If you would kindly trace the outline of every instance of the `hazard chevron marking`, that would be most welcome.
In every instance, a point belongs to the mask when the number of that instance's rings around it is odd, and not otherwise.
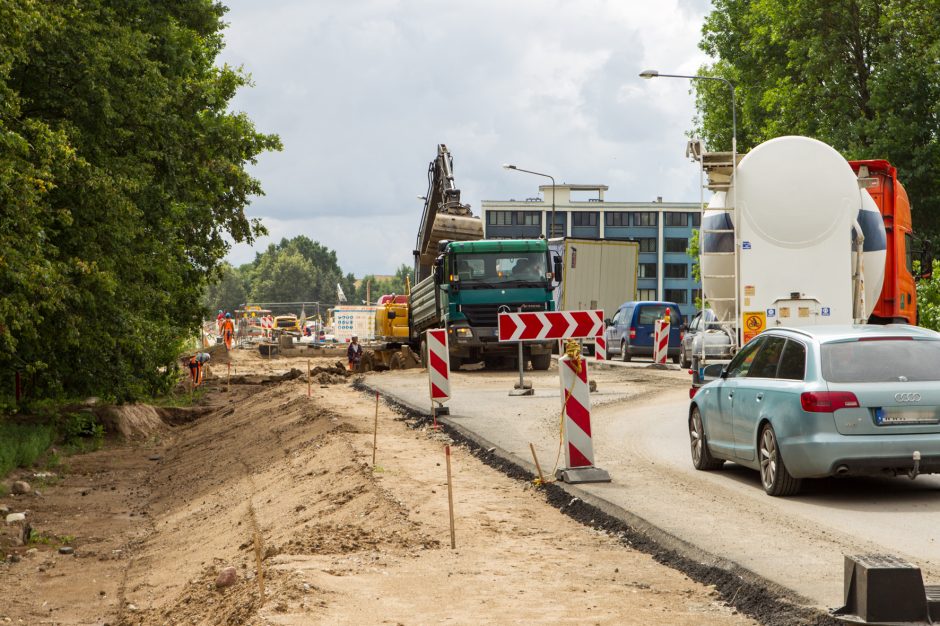
[[[500,342],[536,341],[573,338],[592,338],[602,336],[604,331],[603,310],[587,310],[585,311],[566,311],[502,313],[498,316],[498,333]]]

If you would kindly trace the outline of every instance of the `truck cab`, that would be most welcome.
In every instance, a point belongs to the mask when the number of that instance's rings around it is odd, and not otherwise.
[[[552,281],[556,268],[545,240],[482,240],[478,241],[444,242],[430,278],[417,284],[412,291],[410,311],[413,338],[420,343],[424,330],[436,327],[447,327],[452,367],[457,368],[460,364],[482,361],[487,368],[513,363],[517,358],[517,345],[498,342],[498,313],[503,312],[526,312],[554,310]],[[531,360],[534,369],[547,369],[550,363],[553,342],[533,342],[525,344],[524,359]]]

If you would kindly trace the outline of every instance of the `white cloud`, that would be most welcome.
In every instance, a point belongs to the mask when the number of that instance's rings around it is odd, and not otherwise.
[[[439,143],[447,143],[454,156],[457,184],[476,213],[481,200],[533,196],[542,180],[500,169],[504,161],[553,174],[558,181],[609,184],[611,200],[698,200],[698,172],[684,159],[685,132],[690,128],[694,102],[686,81],[671,79],[643,81],[636,74],[647,67],[670,73],[693,73],[706,59],[697,48],[703,17],[710,8],[704,0],[658,2],[603,0],[440,3],[432,0],[282,1],[231,0],[223,62],[244,65],[257,85],[238,94],[233,106],[249,113],[261,131],[279,133],[286,147],[282,153],[263,156],[253,171],[267,191],[248,208],[249,215],[261,217],[276,239],[303,233],[337,250],[342,268],[355,273],[389,273],[402,262],[409,263],[426,185],[426,169]],[[253,259],[253,252],[239,245],[229,257],[235,263]]]

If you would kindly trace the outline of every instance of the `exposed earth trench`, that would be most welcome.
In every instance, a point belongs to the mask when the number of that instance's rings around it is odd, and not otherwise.
[[[25,511],[35,539],[23,545],[18,524],[5,524],[0,535],[0,622],[23,624],[356,624],[493,623],[702,624],[825,624],[830,619],[788,603],[786,595],[662,549],[642,534],[552,486],[534,489],[529,475],[454,432],[434,432],[424,418],[378,402],[377,464],[371,466],[376,395],[360,391],[377,372],[352,386],[344,376],[329,374],[314,383],[308,399],[306,377],[273,376],[306,369],[306,359],[262,359],[251,351],[231,352],[232,384],[226,387],[227,359],[219,358],[196,409],[173,410],[133,407],[114,410],[110,424],[116,432],[101,451],[67,457],[61,467],[20,472],[8,478],[32,481],[34,493],[0,498],[9,511]],[[452,443],[457,550],[450,550],[443,445]],[[230,566],[234,571],[230,586],[217,586]],[[317,359],[312,363],[329,369],[336,359]],[[74,555],[59,554],[60,545],[74,547]]]

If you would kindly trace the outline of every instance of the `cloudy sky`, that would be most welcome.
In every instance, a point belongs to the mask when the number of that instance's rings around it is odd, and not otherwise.
[[[244,67],[256,84],[238,94],[232,106],[248,113],[261,131],[279,133],[285,150],[262,156],[252,173],[261,180],[267,196],[255,199],[247,213],[263,220],[272,235],[252,246],[235,245],[228,258],[234,264],[248,262],[271,241],[303,233],[336,250],[343,270],[358,275],[391,273],[400,263],[410,263],[427,183],[426,170],[439,142],[447,144],[453,156],[455,177],[463,199],[479,215],[481,200],[533,197],[545,179],[501,169],[502,162],[552,174],[559,182],[608,184],[608,200],[647,201],[661,195],[666,201],[698,201],[698,171],[683,156],[694,108],[687,81],[675,79],[642,80],[636,75],[645,68],[680,74],[693,73],[707,58],[696,48],[709,0],[513,0],[470,0],[463,2],[415,0],[228,0],[226,47],[220,61]]]

